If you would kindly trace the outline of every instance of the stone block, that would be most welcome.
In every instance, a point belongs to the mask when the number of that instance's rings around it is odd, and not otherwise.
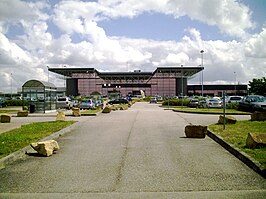
[[[55,151],[59,150],[59,146],[57,142],[54,140],[49,140],[47,141],[38,142],[34,143],[31,143],[31,147],[35,150],[40,154],[44,156],[51,156],[54,152]]]
[[[3,114],[0,116],[1,120],[1,123],[10,123],[11,121],[11,115],[7,114]]]
[[[103,110],[102,109],[102,113],[110,113],[112,110],[112,106],[105,106]]]
[[[265,121],[266,119],[266,112],[261,112],[255,111],[255,112],[251,114],[251,121]]]
[[[205,138],[205,137],[207,133],[207,126],[197,125],[188,125],[185,127],[185,131],[186,137],[191,138]]]
[[[72,108],[72,115],[76,117],[77,117],[81,116],[80,109],[78,108]]]
[[[57,112],[56,121],[65,121],[65,113],[63,111],[59,111]]]
[[[28,111],[26,110],[22,111],[18,111],[17,113],[17,117],[27,117],[28,115]]]
[[[261,148],[266,147],[266,133],[248,133],[248,135],[246,141],[246,146],[249,148]]]
[[[237,120],[235,120],[237,119],[232,116],[226,116],[225,118],[226,124],[235,124]],[[223,124],[224,122],[224,116],[222,115],[219,116],[218,124]]]

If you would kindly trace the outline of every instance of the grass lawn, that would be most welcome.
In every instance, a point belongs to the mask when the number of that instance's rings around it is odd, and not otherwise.
[[[80,111],[81,115],[88,115],[92,114],[93,115],[98,113],[102,111],[102,109],[100,108],[98,108],[96,109],[82,110]]]
[[[219,135],[226,141],[234,145],[238,148],[246,153],[255,159],[259,162],[266,168],[266,148],[250,149],[245,147],[246,143],[246,139],[249,132],[264,133],[266,133],[266,121],[236,121],[238,122],[236,124],[228,125],[227,124],[225,130],[223,130],[223,125],[214,124],[207,127],[211,130],[211,131],[218,135]]]
[[[4,157],[24,147],[29,145],[30,143],[38,141],[43,138],[52,134],[76,122],[74,121],[64,121],[62,122],[55,121],[51,122],[43,122],[33,123],[25,125],[22,125],[21,128],[14,129],[10,131],[0,134],[0,158]]]
[[[169,107],[175,110],[186,112],[190,112],[205,113],[214,113],[221,114],[223,113],[223,109],[219,108],[195,108],[183,107],[183,108],[179,106],[180,107]],[[236,110],[234,109],[226,109],[226,114],[249,114],[251,113]],[[166,108],[169,106],[162,106]]]

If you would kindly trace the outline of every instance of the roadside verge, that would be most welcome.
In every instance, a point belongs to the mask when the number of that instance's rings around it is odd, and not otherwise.
[[[27,157],[27,153],[31,153],[34,152],[34,151],[30,145],[27,146],[15,152],[10,154],[7,156],[0,159],[0,169],[6,168],[5,167],[5,166],[10,164],[14,162],[19,159],[21,159]],[[73,130],[79,123],[80,122],[77,122],[73,124],[72,125],[65,128],[55,133],[40,140],[40,141],[44,141],[54,139],[56,139],[61,136]]]
[[[207,134],[209,137],[215,141],[232,154],[237,158],[247,165],[249,167],[259,174],[263,177],[266,178],[266,169],[258,162],[256,160],[240,150],[233,145],[223,140],[223,138],[218,135],[217,135],[210,130],[208,128]]]

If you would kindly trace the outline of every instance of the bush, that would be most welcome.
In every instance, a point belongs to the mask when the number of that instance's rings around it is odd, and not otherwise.
[[[168,103],[168,100],[163,101],[162,105],[166,106],[170,105],[168,106],[182,106],[182,99],[170,99]],[[188,106],[190,100],[186,99],[183,99],[183,106]]]
[[[17,100],[6,100],[5,102],[7,106],[27,106],[28,104],[29,103],[25,100],[19,100],[15,99]]]
[[[229,109],[233,109],[238,110],[239,104],[240,103],[237,103],[233,102],[235,103],[230,103],[226,104],[226,108]]]

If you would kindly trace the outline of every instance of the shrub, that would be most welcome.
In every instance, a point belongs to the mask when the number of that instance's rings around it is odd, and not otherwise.
[[[230,103],[226,104],[226,108],[229,109],[233,109],[238,110],[239,103],[237,103],[233,102],[235,103]]]
[[[24,100],[20,100],[14,99],[16,100],[13,99],[11,100],[6,100],[6,105],[9,106],[27,106],[28,105],[28,101]]]
[[[163,101],[162,105],[167,106],[167,105],[172,106],[182,106],[182,99],[170,99],[169,101],[167,100]],[[189,100],[187,99],[183,99],[183,106],[188,106],[189,102]]]

